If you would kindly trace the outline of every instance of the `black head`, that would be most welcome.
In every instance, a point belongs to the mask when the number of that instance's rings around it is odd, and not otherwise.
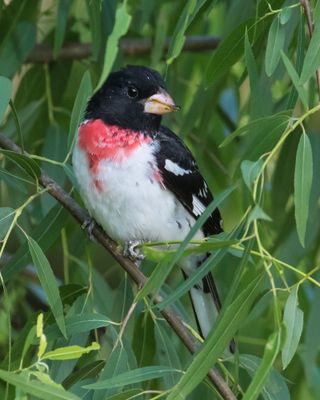
[[[153,131],[158,129],[163,114],[177,110],[178,108],[165,90],[165,84],[159,73],[146,67],[130,65],[118,71],[111,73],[103,85],[92,97],[88,103],[85,115],[86,119],[101,119],[107,123],[142,131],[151,130]]]

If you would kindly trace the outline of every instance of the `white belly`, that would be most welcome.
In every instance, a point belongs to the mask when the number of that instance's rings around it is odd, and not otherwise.
[[[144,144],[123,161],[117,162],[106,160],[101,161],[96,177],[100,186],[95,185],[85,152],[76,145],[73,155],[74,172],[79,183],[82,197],[89,212],[111,237],[116,240],[122,242],[130,240],[160,241],[183,240],[189,231],[195,220],[180,203],[171,192],[165,189],[154,177],[154,158],[152,150],[152,145]],[[195,238],[204,237],[200,231]]]

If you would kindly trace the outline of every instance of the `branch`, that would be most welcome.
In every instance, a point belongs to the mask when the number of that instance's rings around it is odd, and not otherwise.
[[[153,44],[151,39],[143,38],[127,38],[120,41],[120,48],[125,54],[131,56],[144,55],[150,53]],[[189,51],[196,52],[212,50],[218,47],[220,39],[213,36],[191,36],[186,39],[183,47],[183,51]],[[69,43],[62,47],[56,59],[84,59],[90,57],[92,54],[91,44],[87,43]],[[52,48],[46,44],[37,44],[25,63],[42,63],[54,61]],[[171,39],[172,38],[167,38],[162,49],[165,51],[168,49]]]
[[[147,277],[127,258],[120,252],[117,243],[110,239],[103,229],[95,223],[92,234],[95,238],[105,249],[109,251],[136,284],[141,287],[146,283]],[[48,189],[48,193],[61,203],[78,222],[81,226],[89,218],[89,214],[74,201],[72,197],[61,188],[54,180],[49,177],[46,173],[42,172],[39,181],[42,186]],[[184,325],[180,316],[171,309],[168,308],[160,311],[171,327],[192,354],[197,350],[194,340],[192,336]],[[208,373],[208,377],[215,386],[220,395],[226,400],[236,400],[236,397],[217,370],[211,369]],[[0,133],[0,147],[18,153],[22,153],[21,148],[4,135]],[[150,297],[156,305],[162,301],[162,297],[158,295]]]
[[[300,0],[300,3],[304,10],[306,16],[308,29],[310,38],[311,40],[314,30],[314,26],[311,8],[308,0]],[[318,68],[316,71],[316,77],[318,92],[320,98],[320,71]]]

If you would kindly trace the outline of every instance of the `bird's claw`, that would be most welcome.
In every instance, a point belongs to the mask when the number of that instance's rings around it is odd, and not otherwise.
[[[95,227],[95,222],[93,218],[89,218],[85,220],[81,226],[82,229],[86,230],[86,231],[88,234],[90,240],[93,241],[94,241],[94,237],[92,233],[93,231],[94,225]]]
[[[134,261],[138,264],[144,259],[144,256],[142,252],[137,246],[144,242],[140,240],[131,240],[125,242],[124,245],[123,255],[129,258]]]

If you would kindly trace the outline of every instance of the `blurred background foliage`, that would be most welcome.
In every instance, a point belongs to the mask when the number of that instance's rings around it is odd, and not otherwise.
[[[220,351],[216,365],[239,399],[320,399],[319,337],[320,277],[320,181],[319,80],[316,76],[320,61],[320,2],[271,0],[215,0],[129,0],[124,2],[113,0],[2,0],[0,12],[0,104],[1,132],[32,154],[33,162],[0,150],[0,253],[2,289],[0,311],[0,398],[88,399],[169,398],[211,399],[220,398],[213,386],[190,372],[192,357],[147,299],[140,300],[127,325],[121,341],[117,340],[120,328],[137,291],[118,264],[99,246],[89,240],[86,234],[65,210],[40,188],[36,179],[38,165],[81,202],[69,159],[70,149],[83,106],[91,92],[111,71],[127,64],[142,64],[156,69],[165,76],[169,92],[182,110],[164,120],[191,148],[202,172],[215,195],[235,186],[220,206],[228,239],[232,238],[232,245],[214,244],[221,257],[212,267],[226,308],[224,318],[229,324],[222,333],[228,342],[236,329],[237,352],[234,358]],[[232,307],[260,275],[263,281],[252,298],[253,308],[233,320]],[[195,327],[187,295],[174,301],[174,306],[189,325]],[[181,273],[175,269],[160,290],[171,295],[181,284]],[[148,246],[148,259],[141,268],[149,275],[163,254]],[[83,388],[89,384],[101,382],[101,388]],[[205,375],[205,366],[198,365],[197,371]]]

